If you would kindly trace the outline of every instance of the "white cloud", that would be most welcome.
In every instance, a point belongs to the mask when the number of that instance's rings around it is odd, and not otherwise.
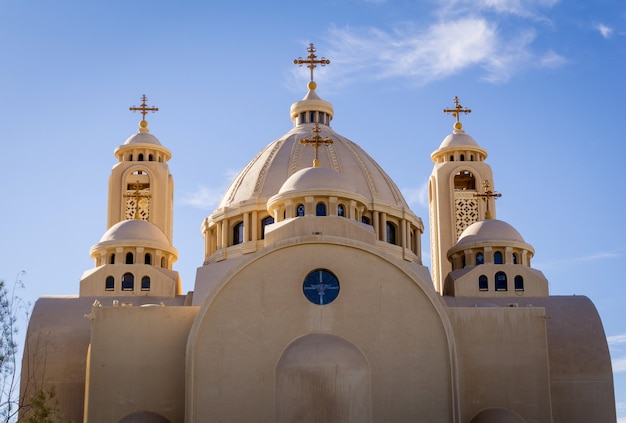
[[[613,373],[615,373],[626,372],[626,357],[622,357],[620,358],[616,358],[612,360],[612,365]]]
[[[607,341],[609,345],[613,345],[617,344],[626,343],[626,334],[621,334],[619,335],[607,336]]]
[[[222,189],[209,188],[201,185],[195,192],[189,193],[183,193],[181,201],[182,204],[205,210],[213,210],[218,204],[223,194],[224,190]]]
[[[609,39],[613,32],[613,29],[601,23],[594,26],[595,29],[600,32],[600,33],[604,38]]]
[[[408,188],[402,188],[401,191],[403,195],[409,206],[413,208],[416,204],[424,207],[428,207],[428,182],[427,182],[418,187]]]
[[[530,28],[517,30],[514,37],[505,37],[496,22],[479,16],[447,19],[423,29],[409,23],[386,32],[378,28],[331,28],[328,39],[329,49],[328,56],[334,58],[334,77],[349,81],[356,73],[373,79],[406,78],[420,85],[455,75],[463,71],[475,69],[483,72],[482,79],[496,83],[506,82],[517,73],[529,68],[555,68],[567,62],[563,57],[552,51],[542,54],[534,53],[531,47],[537,36],[534,29]]]

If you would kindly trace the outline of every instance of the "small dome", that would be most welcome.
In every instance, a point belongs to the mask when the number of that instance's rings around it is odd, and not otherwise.
[[[124,143],[124,145],[139,144],[149,144],[161,146],[160,141],[153,135],[147,132],[139,132],[134,134],[127,139]]]
[[[467,147],[467,146],[480,148],[477,142],[469,135],[465,133],[452,133],[445,138],[442,142],[439,148],[442,149],[453,147]]]
[[[350,192],[354,192],[355,188],[349,182],[345,176],[329,168],[320,167],[316,168],[312,167],[299,170],[288,178],[279,190],[279,194],[283,194],[289,192],[299,191],[322,190],[326,191],[331,190],[338,190]]]
[[[126,220],[117,223],[107,230],[100,240],[100,243],[114,241],[151,241],[156,243],[169,245],[169,241],[163,232],[155,225],[147,221],[141,220]]]
[[[506,241],[525,243],[525,241],[518,231],[512,226],[504,221],[493,219],[489,219],[476,222],[471,225],[464,230],[456,243],[455,247],[481,242]]]

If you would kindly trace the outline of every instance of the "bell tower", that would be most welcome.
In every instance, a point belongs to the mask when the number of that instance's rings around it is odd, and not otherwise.
[[[171,244],[173,233],[173,178],[169,171],[168,162],[171,157],[171,151],[164,147],[154,135],[150,134],[148,123],[145,118],[149,112],[155,113],[159,108],[146,106],[147,99],[144,94],[141,106],[129,108],[134,112],[139,111],[142,115],[142,119],[139,124],[138,132],[130,137],[119,147],[114,152],[118,162],[113,168],[109,180],[109,196],[107,220],[107,229],[121,221],[133,219],[144,220],[154,224],[163,232]]]
[[[495,199],[500,195],[490,190],[494,182],[491,168],[485,161],[487,153],[472,137],[465,133],[460,118],[460,114],[468,114],[472,111],[461,106],[458,97],[454,97],[455,108],[443,109],[444,113],[451,114],[455,119],[453,133],[447,136],[436,151],[431,154],[431,158],[435,164],[429,180],[429,206],[432,274],[436,290],[443,294],[443,286],[446,276],[453,269],[447,259],[447,251],[453,247],[464,229],[476,221],[495,217]]]

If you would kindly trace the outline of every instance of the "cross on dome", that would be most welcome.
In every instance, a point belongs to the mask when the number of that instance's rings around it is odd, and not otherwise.
[[[319,134],[321,131],[317,122],[311,131],[315,134],[309,138],[303,138],[298,141],[304,145],[310,145],[314,147],[315,151],[315,157],[313,163],[313,167],[317,168],[320,167],[320,162],[318,158],[318,150],[319,146],[323,144],[326,145],[333,144],[333,140],[328,137],[322,138]]]
[[[140,111],[142,115],[142,120],[140,123],[140,132],[148,132],[148,124],[145,118],[146,114],[149,112],[155,113],[159,110],[157,107],[152,106],[148,107],[146,103],[147,99],[145,94],[141,96],[142,103],[139,107],[135,106],[130,107],[129,110],[133,112]]]
[[[314,54],[316,50],[313,43],[310,43],[306,51],[310,53],[305,60],[301,57],[294,59],[293,63],[299,65],[300,67],[304,64],[307,64],[307,68],[310,69],[310,83],[313,83],[314,79],[314,70],[319,63],[320,66],[324,66],[330,64],[330,60],[329,60],[324,57],[317,59],[317,56]]]
[[[475,193],[474,196],[478,198],[482,198],[486,203],[485,219],[487,220],[492,218],[491,213],[489,209],[489,198],[493,198],[495,199],[500,198],[503,194],[491,191],[491,187],[489,181],[485,180],[482,184],[484,192],[482,193]]]
[[[454,129],[459,131],[462,129],[462,125],[460,121],[460,113],[464,113],[467,114],[471,113],[471,109],[463,108],[460,103],[458,96],[455,96],[454,99],[455,107],[452,109],[443,109],[443,112],[447,114],[452,114],[453,117],[455,117],[456,121],[454,125]]]

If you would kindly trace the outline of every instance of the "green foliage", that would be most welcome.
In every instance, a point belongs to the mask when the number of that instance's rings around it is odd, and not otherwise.
[[[18,316],[22,311],[27,315],[28,307],[19,296],[16,295],[16,290],[24,287],[20,278],[23,272],[20,272],[11,290],[9,291],[4,281],[0,281],[0,420],[3,422],[10,422],[14,421],[18,411],[19,397],[19,373],[17,368],[16,357],[18,349],[18,345],[16,341],[18,332],[18,327],[17,322]]]
[[[57,398],[56,397],[56,390],[53,384],[49,389],[41,388],[36,391],[27,401],[28,405],[22,416],[21,421],[31,423],[57,423],[61,421],[60,411]]]

